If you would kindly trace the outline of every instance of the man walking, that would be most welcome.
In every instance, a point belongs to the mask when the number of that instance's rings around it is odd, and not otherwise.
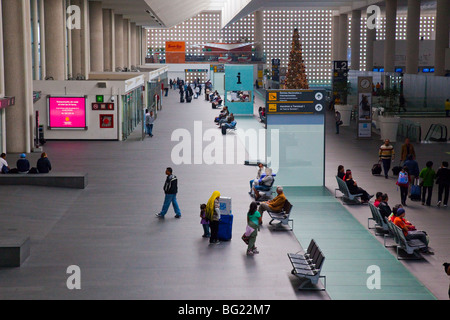
[[[175,218],[181,218],[181,212],[179,206],[177,202],[176,195],[178,191],[177,184],[177,177],[173,174],[173,170],[169,167],[165,172],[167,176],[163,189],[165,193],[165,198],[163,206],[161,212],[155,215],[160,218],[164,218],[164,217],[167,212],[169,208],[170,204],[172,204],[175,212]]]
[[[146,131],[147,131],[146,133],[151,137],[153,137],[152,131],[153,129],[153,125],[154,121],[153,112],[148,113],[148,109],[146,109],[145,121]]]
[[[395,159],[395,154],[394,147],[390,144],[390,140],[386,139],[384,143],[379,149],[379,158],[382,162],[385,176],[386,179],[388,179],[388,175],[391,164],[391,161]]]

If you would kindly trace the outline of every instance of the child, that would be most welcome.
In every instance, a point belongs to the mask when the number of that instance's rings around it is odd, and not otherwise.
[[[204,233],[201,237],[208,238],[210,237],[209,222],[206,218],[206,204],[201,204],[200,208],[201,210],[200,215],[201,219],[201,223],[203,227]]]

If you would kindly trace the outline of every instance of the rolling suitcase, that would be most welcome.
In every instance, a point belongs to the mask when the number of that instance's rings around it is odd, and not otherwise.
[[[379,163],[377,163],[373,165],[372,170],[371,170],[373,175],[380,175],[382,171],[381,164]]]
[[[186,98],[186,102],[189,103],[191,103],[192,100],[192,96],[187,96]]]
[[[394,176],[398,176],[400,171],[402,170],[402,166],[399,164],[398,166],[394,166],[392,169],[393,174]]]
[[[233,216],[232,214],[228,215],[221,215],[220,221],[219,222],[218,235],[218,239],[222,241],[227,241],[231,240],[232,236],[232,232]]]
[[[223,125],[221,127],[222,135],[226,135],[227,131],[227,127]]]
[[[421,187],[417,184],[417,180],[418,180],[417,178],[411,186],[411,187],[410,199],[413,201],[420,201],[421,199]]]

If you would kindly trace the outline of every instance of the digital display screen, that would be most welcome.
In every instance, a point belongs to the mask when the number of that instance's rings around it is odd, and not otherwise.
[[[49,127],[57,129],[86,129],[86,97],[49,97],[48,102],[49,114],[48,112],[49,120]]]

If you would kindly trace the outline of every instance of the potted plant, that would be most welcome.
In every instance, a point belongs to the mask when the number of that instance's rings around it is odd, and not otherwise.
[[[378,116],[378,122],[380,130],[380,139],[383,140],[388,139],[392,142],[396,142],[398,127],[400,121],[400,117],[396,116],[396,111],[399,107],[399,91],[395,88],[388,88],[381,91],[378,97],[378,103],[381,107],[381,115]]]

